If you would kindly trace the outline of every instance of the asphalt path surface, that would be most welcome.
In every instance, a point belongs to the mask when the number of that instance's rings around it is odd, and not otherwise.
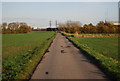
[[[81,51],[77,48],[67,39],[59,33],[58,33],[54,40],[53,41],[53,42],[49,48],[48,50],[43,57],[42,61],[40,63],[37,67],[32,76],[31,79],[107,79],[107,76],[96,66],[90,62],[91,61],[87,59]]]

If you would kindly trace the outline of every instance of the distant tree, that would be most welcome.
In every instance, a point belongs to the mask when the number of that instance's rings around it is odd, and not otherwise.
[[[7,29],[7,23],[5,21],[4,24],[3,22],[1,26],[2,32],[3,33],[7,33],[5,32]]]
[[[83,27],[83,33],[88,33],[88,25],[86,23]]]
[[[10,24],[4,23],[3,22],[1,28],[2,26],[2,33],[27,33],[32,31],[31,27],[27,25],[28,24],[21,22],[23,23],[14,22],[12,23],[8,23]]]
[[[13,25],[13,29],[15,32],[16,33],[20,32],[18,31],[19,27],[19,23],[18,22],[14,22]]]
[[[105,26],[103,21],[100,21],[97,25],[97,29],[98,33],[104,33],[104,26]]]
[[[59,29],[58,27],[59,31],[63,31],[69,33],[74,33],[79,32],[80,33],[81,32],[81,28],[79,27],[81,27],[81,23],[78,21],[68,21],[65,23],[60,23],[59,25]]]
[[[4,32],[8,34],[12,33],[10,28],[6,28],[8,29]]]
[[[120,33],[120,25],[116,26],[115,25],[108,22],[106,22],[100,21],[95,27],[92,23],[88,24],[84,24],[82,28],[80,22],[76,21],[68,21],[64,23],[59,23],[59,25],[58,30],[61,31],[68,33],[77,33],[75,32],[80,33]]]
[[[20,26],[19,29],[19,33],[26,33],[30,32],[30,28],[26,25],[24,24]]]

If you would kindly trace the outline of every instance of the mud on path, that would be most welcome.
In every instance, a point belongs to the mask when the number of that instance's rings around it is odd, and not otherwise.
[[[86,58],[81,52],[78,48],[77,48],[67,39],[59,33],[58,33],[56,37],[53,41],[53,42],[48,50],[44,56],[41,62],[37,67],[32,76],[31,79],[107,79],[106,75]]]

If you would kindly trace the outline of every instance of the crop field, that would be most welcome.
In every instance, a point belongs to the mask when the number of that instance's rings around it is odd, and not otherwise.
[[[68,39],[72,41],[77,47],[86,52],[87,52],[87,55],[93,58],[96,63],[101,67],[99,68],[102,68],[105,73],[109,75],[112,79],[115,79],[119,81],[120,79],[120,67],[119,63],[120,59],[118,57],[118,41],[119,37],[98,37],[90,38],[74,37],[68,36],[66,35]]]
[[[54,38],[56,34],[53,32],[41,32],[43,31],[39,32],[38,30],[38,32],[34,32],[25,34],[3,34],[2,39],[2,51],[3,57],[2,55],[3,61],[3,79],[28,79],[33,71],[36,65],[37,65],[45,51],[46,51],[48,47]]]
[[[113,58],[113,59],[120,60],[120,59],[118,59],[118,37],[107,37],[101,38],[95,37],[97,38],[73,38],[76,40],[80,43],[90,48],[90,49],[100,53],[101,54],[103,54],[105,56]]]

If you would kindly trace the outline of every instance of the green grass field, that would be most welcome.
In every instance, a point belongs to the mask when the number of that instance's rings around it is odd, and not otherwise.
[[[111,37],[97,38],[99,37],[93,38],[79,38],[75,37],[77,38],[74,37],[74,39],[78,41],[80,43],[87,46],[88,47],[92,50],[93,50],[100,53],[101,54],[105,55],[105,56],[113,58],[113,59],[120,60],[120,59],[118,59],[118,37]]]
[[[120,79],[120,67],[119,63],[120,59],[117,57],[119,57],[118,54],[118,37],[107,37],[101,38],[103,37],[99,38],[101,37],[87,38],[73,37],[66,35],[69,40],[70,40],[79,48],[84,51],[88,53],[87,54],[90,58],[91,56],[93,60],[94,58],[94,62],[98,64],[96,65],[100,65],[98,66],[102,68],[100,69],[103,69],[104,72],[112,78],[110,79],[116,79],[114,80],[119,81]]]
[[[3,56],[3,79],[28,79],[33,71],[35,67],[40,60],[42,56],[47,49],[51,42],[55,36],[56,34],[53,32],[41,32],[37,31],[39,32],[35,32],[24,34],[3,34],[2,37],[2,42],[3,46],[2,50]]]

